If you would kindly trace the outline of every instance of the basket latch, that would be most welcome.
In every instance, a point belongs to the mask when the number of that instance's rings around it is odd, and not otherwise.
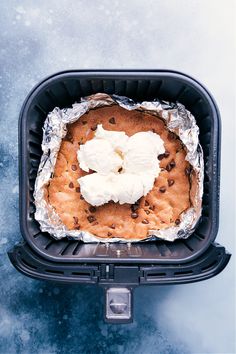
[[[132,294],[132,288],[124,287],[109,287],[105,289],[105,309],[104,318],[106,322],[113,323],[129,323],[133,321]]]

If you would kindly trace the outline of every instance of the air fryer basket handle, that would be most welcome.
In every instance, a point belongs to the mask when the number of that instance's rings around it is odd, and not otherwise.
[[[122,287],[122,285],[119,287],[108,287],[104,288],[105,301],[104,310],[104,318],[105,322],[112,323],[128,323],[133,322],[133,289],[130,287]]]

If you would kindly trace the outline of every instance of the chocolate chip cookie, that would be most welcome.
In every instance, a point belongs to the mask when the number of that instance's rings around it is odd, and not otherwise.
[[[129,111],[116,105],[91,110],[85,114],[76,122],[68,126],[67,135],[63,140],[59,151],[53,176],[48,185],[45,192],[48,200],[69,230],[80,230],[87,231],[99,237],[105,238],[120,237],[127,239],[145,239],[148,235],[148,231],[152,229],[159,230],[180,224],[180,215],[191,206],[191,199],[194,194],[194,188],[196,188],[196,177],[191,165],[185,160],[186,152],[182,143],[176,135],[168,130],[163,120],[150,114],[135,110]],[[86,202],[81,194],[78,178],[94,171],[84,172],[78,165],[77,152],[81,145],[93,138],[98,124],[102,124],[104,129],[114,131],[123,131],[129,136],[141,131],[152,131],[160,135],[164,142],[165,152],[157,157],[160,162],[161,171],[155,182],[151,191],[134,204],[122,204],[111,202],[98,207],[92,206]]]

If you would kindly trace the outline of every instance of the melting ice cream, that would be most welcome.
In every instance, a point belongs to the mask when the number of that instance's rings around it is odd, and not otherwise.
[[[95,135],[93,139],[80,146],[80,149],[77,154],[80,168],[87,172],[92,169],[94,173],[85,176],[78,179],[82,194],[86,201],[92,205],[99,206],[111,201],[118,202],[121,204],[128,203],[133,204],[140,198],[148,193],[153,187],[155,179],[160,173],[159,161],[156,156],[165,153],[164,143],[159,135],[150,131],[146,132],[139,132],[129,137],[124,132],[108,131],[103,129],[102,125],[98,125]]]

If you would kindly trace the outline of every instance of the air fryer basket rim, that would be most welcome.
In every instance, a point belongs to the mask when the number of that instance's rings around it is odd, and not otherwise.
[[[13,247],[8,253],[10,259],[15,268],[23,274],[32,278],[36,279],[60,282],[67,284],[77,283],[94,284],[102,286],[117,286],[121,284],[115,277],[111,279],[107,278],[103,278],[102,270],[103,264],[90,264],[81,266],[80,263],[55,263],[43,258],[34,251],[25,242],[21,242]],[[128,268],[138,268],[138,272],[136,272],[136,277],[132,284],[136,286],[141,285],[152,285],[185,284],[205,280],[215,276],[224,270],[230,260],[231,254],[223,247],[216,243],[209,246],[208,250],[196,259],[192,260],[181,265],[181,267],[177,264],[158,264],[150,267],[148,264],[135,265]],[[122,279],[124,284],[129,284],[129,270],[126,275],[126,279]],[[178,276],[173,277],[173,270],[177,271]],[[115,264],[114,267],[122,267],[122,264]],[[86,273],[87,278],[83,277]],[[71,275],[77,276],[71,278]],[[204,266],[203,269],[202,262]]]
[[[180,71],[168,69],[134,69],[77,69],[65,70],[59,71],[47,76],[36,84],[29,92],[25,99],[23,103],[20,111],[19,128],[21,123],[21,118],[26,105],[32,94],[36,92],[38,88],[39,88],[46,83],[48,83],[53,79],[64,76],[68,77],[68,74],[86,74],[86,77],[90,73],[95,77],[96,72],[99,76],[103,74],[113,73],[111,77],[115,74],[119,74],[119,73],[132,75],[144,73],[147,78],[147,74],[153,75],[154,74],[173,74],[173,77],[177,77],[177,75],[186,79],[188,79],[194,82],[194,86],[198,85],[209,97],[213,104],[217,114],[219,118],[218,123],[221,131],[221,122],[219,109],[217,104],[214,98],[208,89],[198,80],[194,77],[188,74],[184,73]]]
[[[169,70],[134,70],[130,69],[122,70],[100,70],[92,69],[90,70],[69,70],[56,73],[47,77],[34,87],[28,95],[24,102],[20,113],[19,128],[19,135],[24,134],[23,132],[24,120],[27,110],[35,96],[49,84],[53,81],[60,78],[61,79],[72,77],[73,75],[97,78],[101,77],[121,79],[124,76],[137,77],[138,75],[141,79],[154,77],[158,76],[160,78],[165,75],[183,80],[189,85],[200,91],[207,99],[215,117],[215,129],[214,134],[216,134],[215,145],[213,150],[214,158],[216,159],[218,168],[216,178],[217,184],[215,187],[215,199],[214,206],[215,217],[211,232],[211,236],[208,243],[194,254],[184,259],[173,259],[171,262],[183,263],[195,258],[202,254],[210,245],[217,235],[219,219],[218,214],[218,209],[219,175],[220,153],[220,131],[221,125],[219,111],[214,99],[206,88],[196,80],[190,76],[177,71]],[[39,254],[44,257],[53,261],[68,262],[68,260],[50,255],[40,249],[33,241],[28,232],[26,216],[26,203],[22,202],[22,198],[26,198],[26,187],[23,181],[22,171],[25,170],[26,159],[24,154],[26,146],[23,141],[19,141],[20,157],[19,169],[20,181],[20,224],[22,235],[30,246]],[[123,260],[121,256],[119,259],[115,258],[94,258],[93,260],[83,258],[81,262],[110,262],[114,263],[119,262],[127,262],[127,258]],[[80,262],[79,258],[69,260],[71,262]],[[160,263],[169,261],[161,259],[157,261]],[[137,261],[130,259],[131,263]]]

